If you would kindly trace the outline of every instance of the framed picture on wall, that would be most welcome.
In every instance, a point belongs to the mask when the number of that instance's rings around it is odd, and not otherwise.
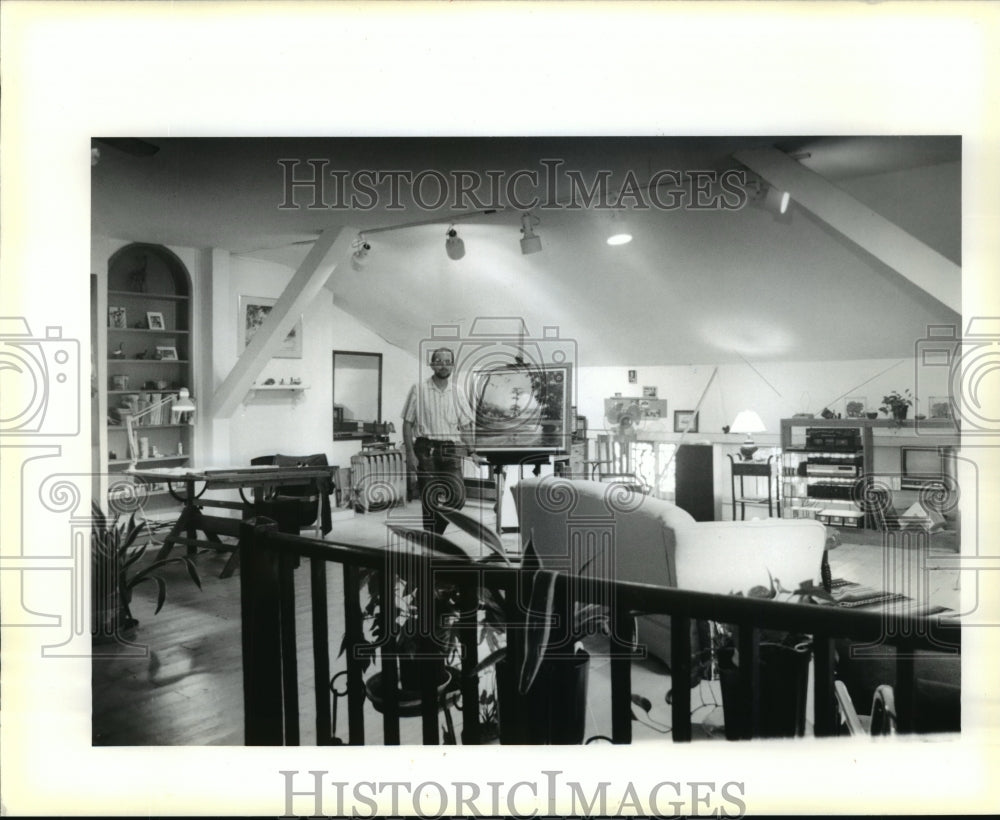
[[[643,386],[643,397],[648,398],[657,398],[657,394],[658,390],[656,386]]]
[[[254,297],[244,295],[240,297],[238,324],[238,349],[240,353],[245,349],[270,313],[277,300],[269,297]],[[273,355],[274,358],[302,358],[302,322],[300,318],[289,332],[279,348]]]
[[[698,413],[692,410],[676,410],[674,413],[674,432],[677,433],[689,432],[694,433],[698,432]]]

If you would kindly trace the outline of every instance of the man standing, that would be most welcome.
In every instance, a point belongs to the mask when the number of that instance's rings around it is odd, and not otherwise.
[[[412,387],[403,410],[403,436],[409,468],[417,474],[423,515],[423,528],[441,535],[447,526],[447,521],[435,510],[439,507],[463,508],[466,498],[461,458],[466,452],[461,433],[458,405],[450,376],[454,366],[454,353],[448,347],[435,349],[431,356],[432,376]]]

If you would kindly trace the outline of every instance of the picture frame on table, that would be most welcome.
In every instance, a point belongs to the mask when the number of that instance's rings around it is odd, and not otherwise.
[[[650,398],[654,399],[658,397],[658,390],[657,386],[643,386],[643,398]]]
[[[251,341],[270,313],[277,301],[276,298],[241,295],[239,302],[238,333],[238,349],[241,353]],[[300,317],[272,357],[276,358],[302,358],[302,322]]]
[[[162,312],[147,312],[146,314],[148,330],[165,330],[165,320]]]
[[[687,432],[694,433],[698,433],[699,413],[693,410],[674,410],[674,433],[681,433]]]

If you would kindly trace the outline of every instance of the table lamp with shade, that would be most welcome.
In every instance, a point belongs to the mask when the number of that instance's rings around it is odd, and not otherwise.
[[[746,434],[746,438],[740,449],[741,458],[746,461],[751,461],[757,449],[752,437],[754,433],[766,432],[766,427],[758,414],[754,411],[748,409],[740,411],[730,427],[730,433]]]
[[[130,452],[130,468],[135,468],[139,457],[139,449],[135,434],[136,421],[152,413],[170,403],[171,422],[175,424],[180,423],[181,415],[185,413],[193,413],[196,409],[195,405],[187,388],[181,387],[177,396],[170,395],[157,402],[153,402],[149,406],[134,414],[130,414],[125,417],[128,445]]]

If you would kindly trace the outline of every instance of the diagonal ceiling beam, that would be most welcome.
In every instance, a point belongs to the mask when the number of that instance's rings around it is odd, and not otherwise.
[[[337,265],[347,260],[357,231],[347,227],[327,229],[317,240],[289,282],[262,325],[213,396],[211,412],[213,418],[228,418],[246,394],[255,378],[277,350],[304,310],[315,298]]]
[[[774,148],[762,148],[735,152],[734,157],[780,190],[789,192],[793,199],[849,239],[955,312],[961,314],[961,268],[907,232],[811,170]]]

